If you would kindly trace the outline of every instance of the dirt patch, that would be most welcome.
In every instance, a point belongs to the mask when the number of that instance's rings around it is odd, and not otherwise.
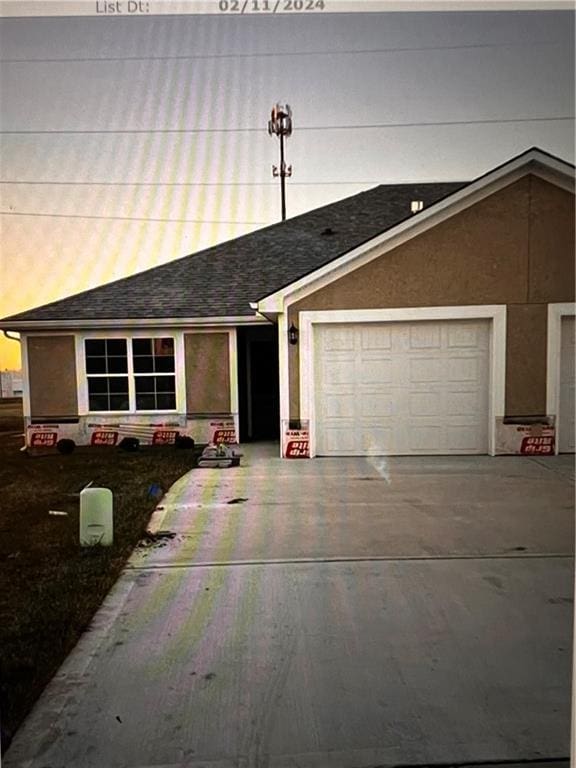
[[[14,733],[44,688],[84,631],[89,628],[92,617],[118,576],[133,548],[145,538],[145,529],[157,501],[149,492],[152,485],[166,489],[196,464],[197,452],[176,450],[173,446],[143,448],[132,454],[112,448],[77,448],[70,456],[53,453],[32,458],[21,451],[23,427],[20,402],[0,404],[0,643],[2,650],[0,666],[0,709],[2,713],[2,750],[6,749]],[[79,548],[79,493],[88,483],[112,489],[114,502],[114,545],[109,548]],[[54,515],[50,511],[68,513]]]
[[[176,537],[176,533],[169,531],[160,531],[153,533],[147,531],[142,539],[137,544],[137,549],[142,549],[165,546],[167,542],[175,538]]]

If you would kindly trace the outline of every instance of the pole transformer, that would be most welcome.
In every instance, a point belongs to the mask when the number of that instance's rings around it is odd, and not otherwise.
[[[269,135],[277,135],[280,140],[280,167],[273,165],[273,177],[280,177],[281,193],[281,213],[282,221],[286,220],[285,178],[292,176],[292,165],[286,166],[284,156],[284,137],[288,138],[292,132],[292,113],[289,104],[284,105],[276,104],[272,109],[271,114],[271,118],[268,123],[268,131]]]

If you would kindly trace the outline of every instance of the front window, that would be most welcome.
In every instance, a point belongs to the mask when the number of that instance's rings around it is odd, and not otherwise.
[[[126,339],[94,339],[85,341],[86,359],[86,369],[88,377],[88,387],[89,407],[90,411],[104,411],[129,410],[128,362],[127,343]]]
[[[133,339],[133,365],[135,381],[136,410],[172,410],[176,408],[174,365],[174,342],[172,338],[156,338],[152,339]]]
[[[89,411],[159,411],[176,409],[176,389],[174,339],[169,337],[159,338],[110,339],[85,339],[85,352],[89,407]]]

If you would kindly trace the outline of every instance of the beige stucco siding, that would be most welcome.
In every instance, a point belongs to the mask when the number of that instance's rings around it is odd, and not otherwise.
[[[575,266],[574,250],[575,236],[574,197],[575,196],[536,177],[532,177],[530,208],[530,265],[528,302],[535,303],[569,302],[574,300]]]
[[[546,359],[547,337],[547,304],[520,304],[507,306],[507,352],[505,416],[530,416],[546,414]]]
[[[29,376],[31,417],[36,418],[73,417],[78,413],[76,365],[74,336],[68,335],[56,336],[27,336],[27,360]]]
[[[527,298],[528,216],[528,179],[524,179],[507,189],[497,193],[456,215],[295,304],[293,309],[343,309],[456,305],[522,302]]]
[[[230,382],[229,339],[228,333],[190,333],[184,335],[187,414],[218,414],[229,413],[231,409]]]
[[[527,176],[512,184],[296,303],[290,308],[288,322],[298,323],[298,312],[333,309],[359,309],[498,304],[509,305],[511,342],[507,350],[507,381],[509,389],[505,403],[511,414],[545,414],[545,372],[546,306],[532,308],[526,305],[574,300],[574,196],[536,177]],[[289,347],[290,418],[299,418],[298,347]]]

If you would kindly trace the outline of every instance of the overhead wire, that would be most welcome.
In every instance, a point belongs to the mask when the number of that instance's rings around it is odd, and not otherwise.
[[[1,185],[59,186],[99,186],[122,187],[186,187],[259,186],[265,186],[278,187],[277,182],[165,182],[161,181],[155,182],[138,182],[93,181],[57,180],[0,180]],[[345,185],[376,185],[382,182],[367,180],[357,181],[329,181],[305,182],[290,181],[288,186],[322,186]]]
[[[8,211],[0,210],[0,215],[31,217],[66,218],[79,219],[113,220],[126,221],[154,222],[159,223],[181,223],[204,224],[222,224],[252,226],[262,226],[268,223],[263,221],[247,221],[215,220],[177,219],[156,218],[111,216],[87,214],[68,214],[40,212]]]
[[[173,61],[204,60],[267,58],[315,56],[330,56],[369,55],[410,52],[419,52],[453,50],[464,50],[544,46],[562,45],[562,40],[547,41],[506,42],[500,43],[476,43],[456,45],[430,46],[402,46],[390,48],[328,50],[275,51],[202,54],[177,54],[154,56],[116,56],[94,57],[87,56],[75,57],[15,58],[8,58],[0,59],[0,64],[86,63],[111,62]]]
[[[299,132],[379,129],[384,128],[393,128],[464,125],[499,124],[533,122],[573,121],[575,116],[545,116],[506,118],[492,118],[472,120],[453,120],[392,123],[384,123],[337,125],[297,126]],[[256,133],[267,133],[267,129],[258,127],[237,127],[235,128],[191,128],[127,129],[36,129],[14,130],[0,130],[0,135],[101,135],[112,134],[116,135],[153,134],[207,134],[222,133],[226,134],[243,132]]]
[[[265,57],[363,55],[426,51],[484,49],[558,45],[561,41],[533,41],[524,43],[483,43],[441,46],[412,46],[389,48],[303,51],[173,55],[161,56],[60,57],[29,59],[10,58],[0,59],[1,64],[18,64],[82,62],[91,63],[105,62],[205,60],[231,59],[238,58],[243,59]],[[230,128],[182,128],[124,129],[52,129],[0,130],[0,135],[8,136],[25,135],[126,135],[169,134],[264,133],[267,129],[252,127]],[[371,124],[299,126],[299,131],[332,131],[388,129],[412,127],[503,124],[533,122],[549,122],[574,120],[574,116],[537,116],[512,118],[493,118],[474,120],[453,120],[397,123],[375,123]],[[147,187],[162,186],[176,187],[211,186],[275,186],[274,182],[120,182],[21,180],[0,180],[1,185],[23,185]],[[0,215],[139,221],[174,223],[221,224],[235,224],[259,227],[267,222],[202,221],[193,219],[174,219],[64,214],[53,214],[40,212],[0,211]],[[379,184],[375,181],[330,181],[326,182],[290,182],[291,186],[318,186]]]

